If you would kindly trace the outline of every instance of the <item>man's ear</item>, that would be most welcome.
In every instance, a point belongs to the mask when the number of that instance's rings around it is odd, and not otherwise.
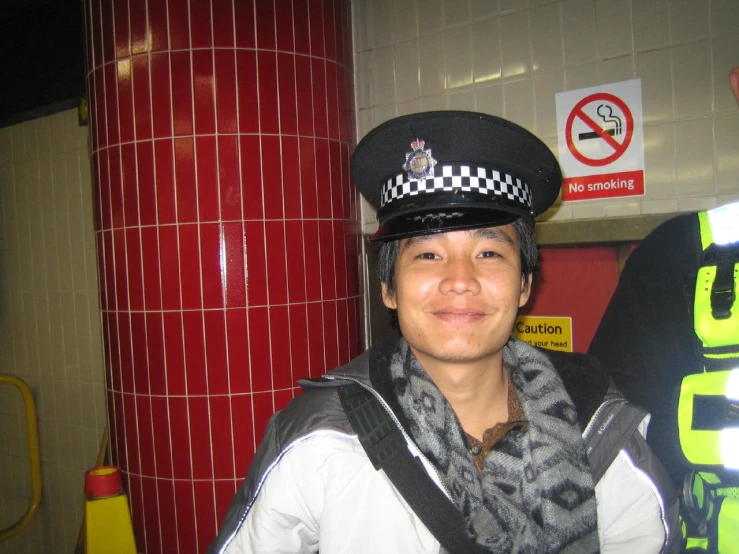
[[[523,307],[528,301],[530,297],[531,293],[532,286],[533,274],[526,275],[522,275],[521,282],[521,293],[519,301],[519,308]]]
[[[739,106],[739,66],[732,68],[730,75],[730,84],[732,89],[738,106]]]
[[[397,309],[397,303],[395,297],[395,295],[389,292],[388,288],[386,283],[381,283],[381,289],[382,299],[385,306],[389,309]]]

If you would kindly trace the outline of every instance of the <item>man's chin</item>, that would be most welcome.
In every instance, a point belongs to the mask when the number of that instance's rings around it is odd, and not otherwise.
[[[479,349],[470,348],[469,343],[457,344],[440,345],[421,353],[421,357],[428,357],[442,363],[455,364],[466,364],[475,363],[488,358],[492,359],[496,357],[502,349],[504,344],[498,349]]]

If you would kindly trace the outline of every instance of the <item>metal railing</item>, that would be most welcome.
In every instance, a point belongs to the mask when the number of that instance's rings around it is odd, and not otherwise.
[[[41,474],[37,423],[35,403],[30,389],[24,381],[17,377],[5,374],[0,374],[0,385],[5,384],[12,385],[18,389],[24,401],[27,429],[27,435],[29,454],[29,461],[31,472],[31,498],[29,507],[21,519],[13,525],[5,529],[0,530],[0,542],[19,534],[29,525],[39,508],[41,500]]]

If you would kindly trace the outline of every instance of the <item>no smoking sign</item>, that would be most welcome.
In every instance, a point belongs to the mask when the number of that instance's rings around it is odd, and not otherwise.
[[[644,162],[640,79],[561,93],[556,96],[557,115],[559,139],[559,159],[563,172],[563,201],[598,199],[644,195]]]

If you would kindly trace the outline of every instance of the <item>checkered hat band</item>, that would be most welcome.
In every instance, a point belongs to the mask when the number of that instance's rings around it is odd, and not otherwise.
[[[434,169],[434,176],[423,180],[409,180],[405,171],[391,178],[382,185],[381,208],[396,200],[421,194],[443,193],[459,189],[465,192],[475,193],[489,197],[495,196],[507,203],[517,204],[530,210],[532,206],[532,199],[529,186],[524,182],[510,174],[501,171],[488,168],[468,165],[437,165]]]

